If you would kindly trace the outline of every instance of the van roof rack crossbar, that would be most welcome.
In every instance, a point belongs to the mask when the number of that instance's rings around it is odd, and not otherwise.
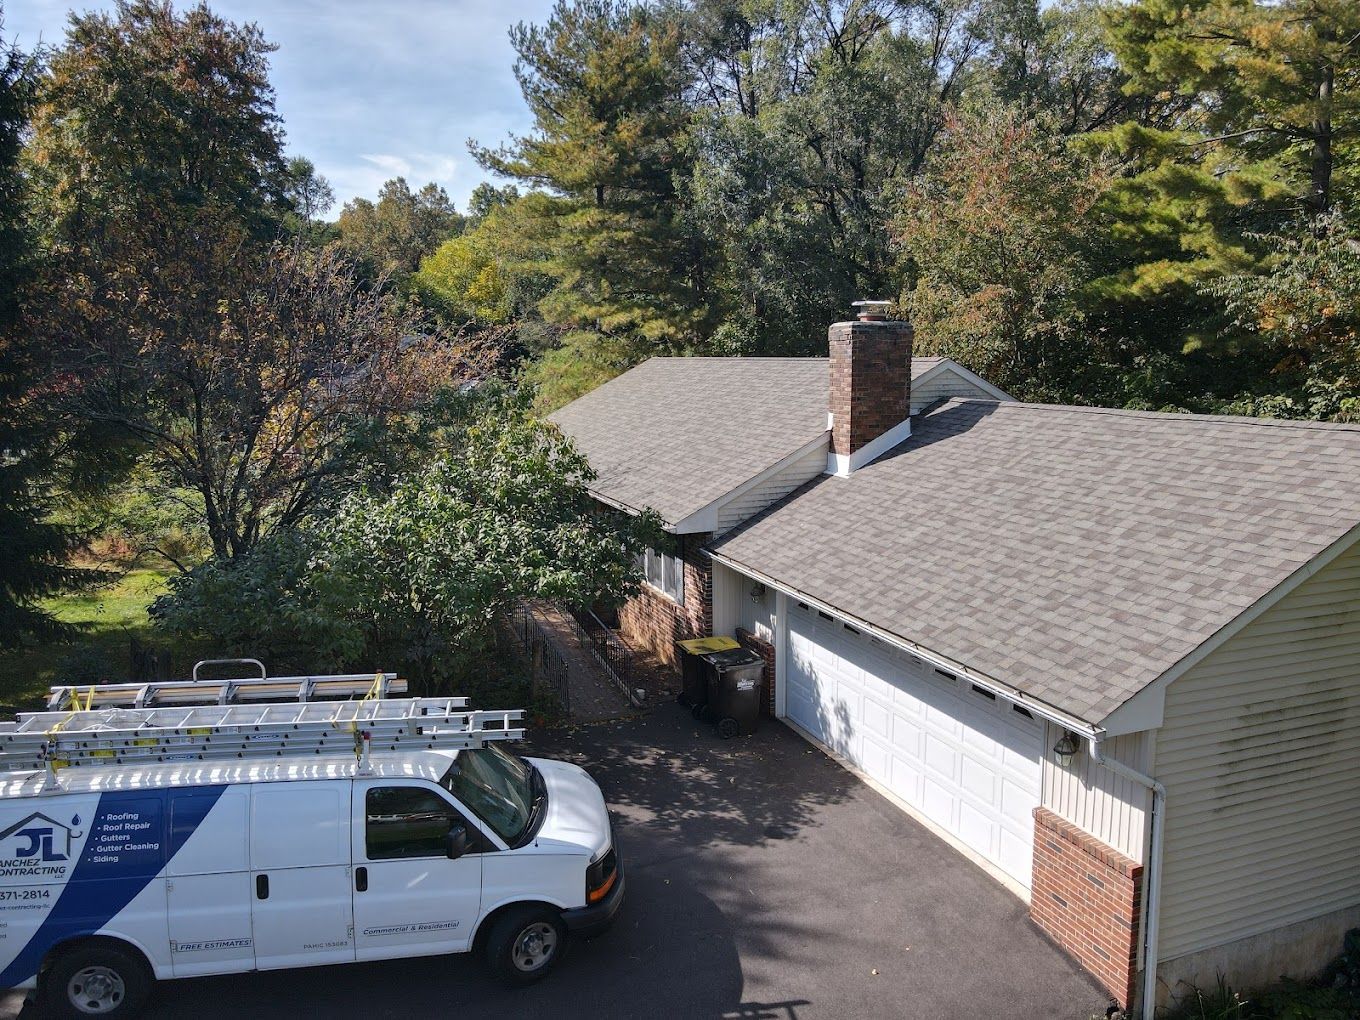
[[[47,711],[67,711],[77,708],[135,708],[201,704],[227,705],[254,702],[304,702],[365,697],[386,698],[407,693],[407,681],[386,672],[361,674],[266,677],[239,679],[186,680],[92,685],[59,685],[51,687]]]
[[[354,752],[360,775],[370,770],[369,752],[464,749],[483,746],[486,741],[523,738],[523,710],[468,710],[466,698],[367,699],[356,701],[92,709],[67,712],[22,713],[14,722],[0,723],[0,771],[48,771],[46,788],[57,788],[57,770],[72,767],[280,758]]]

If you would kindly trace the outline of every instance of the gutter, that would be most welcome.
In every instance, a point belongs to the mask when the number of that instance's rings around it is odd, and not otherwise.
[[[1154,778],[1117,761],[1103,756],[1100,748],[1105,734],[1088,734],[1091,759],[1097,764],[1152,791],[1153,805],[1150,821],[1151,829],[1151,844],[1145,871],[1144,896],[1146,906],[1143,954],[1143,984],[1140,1003],[1140,1015],[1147,1020],[1155,1016],[1157,984],[1157,958],[1160,914],[1161,876],[1164,841],[1164,823],[1167,792],[1164,785]]]

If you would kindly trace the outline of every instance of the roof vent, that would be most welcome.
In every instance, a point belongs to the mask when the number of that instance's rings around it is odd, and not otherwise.
[[[857,309],[857,317],[859,321],[886,321],[889,310],[894,302],[886,300],[870,300],[866,299],[853,302],[853,307]]]

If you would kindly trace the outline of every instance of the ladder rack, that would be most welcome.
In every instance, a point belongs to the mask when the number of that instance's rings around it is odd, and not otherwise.
[[[67,712],[22,713],[15,722],[0,723],[0,771],[48,770],[47,788],[57,787],[57,770],[74,767],[259,759],[354,752],[361,774],[369,768],[369,751],[407,751],[480,747],[488,740],[521,739],[523,711],[469,711],[466,698],[369,699],[354,701],[96,709]]]
[[[312,676],[264,677],[241,679],[188,680],[92,685],[61,685],[51,687],[47,711],[120,707],[135,708],[201,704],[227,705],[254,702],[305,702],[363,697],[386,698],[407,693],[407,681],[386,672],[377,673]]]

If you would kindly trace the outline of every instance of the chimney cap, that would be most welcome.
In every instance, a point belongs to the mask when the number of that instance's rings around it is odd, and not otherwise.
[[[857,318],[861,321],[885,321],[889,310],[894,303],[889,300],[876,300],[864,299],[851,303],[857,310]]]

